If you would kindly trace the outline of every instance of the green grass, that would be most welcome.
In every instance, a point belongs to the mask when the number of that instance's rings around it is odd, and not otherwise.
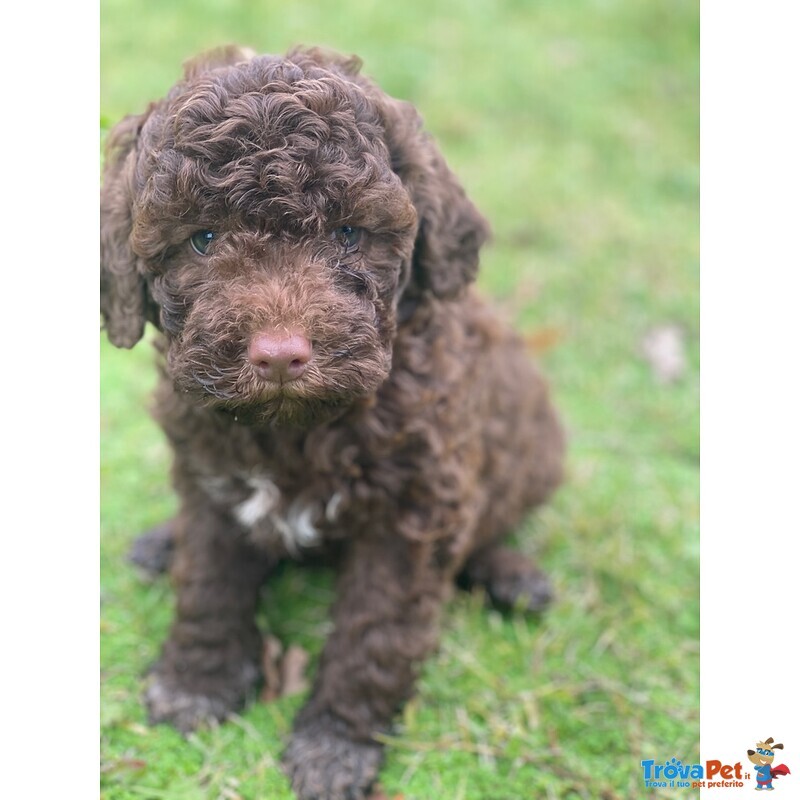
[[[658,797],[641,786],[640,759],[698,756],[699,566],[698,7],[684,0],[468,0],[399,4],[349,0],[338,3],[102,0],[101,114],[104,127],[161,95],[178,76],[182,59],[207,46],[234,40],[271,53],[305,41],[360,54],[367,70],[391,93],[415,102],[473,199],[493,223],[495,239],[485,252],[480,284],[525,335],[556,341],[540,355],[570,432],[569,478],[553,503],[516,535],[519,547],[539,557],[558,587],[558,601],[540,621],[485,610],[479,596],[458,595],[447,608],[442,646],[425,667],[417,696],[406,709],[390,738],[381,783],[387,796],[409,800]],[[135,534],[172,513],[168,449],[145,411],[154,377],[149,346],[118,352],[102,342],[102,636],[101,792],[104,800],[291,798],[276,761],[302,697],[254,707],[221,728],[184,738],[164,727],[148,728],[140,698],[143,676],[168,628],[172,599],[167,581],[143,584],[123,561]],[[326,572],[289,569],[267,588],[263,623],[279,636],[318,654],[325,636],[332,583]],[[687,335],[689,370],[679,383],[659,386],[640,356],[640,340],[651,325],[677,323]]]

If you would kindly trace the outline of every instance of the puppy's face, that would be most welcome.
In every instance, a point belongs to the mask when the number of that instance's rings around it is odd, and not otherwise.
[[[376,113],[359,88],[331,74],[311,81],[290,65],[250,63],[189,82],[149,117],[154,147],[141,155],[131,248],[145,263],[151,296],[160,309],[159,324],[167,337],[167,366],[178,387],[203,402],[223,406],[257,421],[304,424],[323,418],[374,392],[388,375],[399,287],[407,281],[417,217],[407,191],[392,169]]]
[[[390,368],[396,304],[413,237],[414,216],[406,198],[386,187],[386,200],[405,216],[407,228],[397,227],[397,215],[382,229],[373,217],[352,215],[354,224],[341,225],[336,211],[319,231],[265,231],[243,225],[218,225],[198,230],[187,239],[167,243],[163,258],[151,263],[150,291],[160,309],[160,325],[166,336],[168,369],[178,387],[203,403],[225,407],[249,422],[273,422],[305,425],[325,419],[374,392],[386,378]]]
[[[376,390],[389,374],[400,294],[425,291],[426,276],[417,228],[425,221],[425,202],[442,212],[435,175],[443,170],[402,105],[387,98],[342,60],[327,65],[315,51],[290,60],[266,57],[241,60],[236,50],[218,62],[195,62],[168,97],[117,130],[104,184],[101,223],[103,251],[103,308],[112,341],[129,347],[139,336],[146,315],[165,333],[167,368],[177,387],[200,403],[227,409],[251,424],[312,425],[330,418]],[[482,237],[478,214],[469,206],[477,227],[474,261]],[[434,255],[444,272],[449,259],[445,250]],[[414,179],[425,184],[415,198]],[[469,203],[455,182],[462,204]]]

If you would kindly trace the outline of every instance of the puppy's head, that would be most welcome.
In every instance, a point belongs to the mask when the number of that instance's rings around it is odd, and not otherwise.
[[[126,118],[110,133],[101,200],[101,309],[111,342],[129,348],[138,341],[148,318],[165,334],[167,369],[177,386],[203,403],[230,410],[255,423],[310,425],[328,418],[375,392],[389,374],[398,312],[407,317],[425,297],[454,298],[474,277],[487,227],[444,162],[411,106],[388,97],[358,72],[359,63],[313,50],[295,50],[284,58],[255,56],[231,47],[189,62],[184,79],[142,115]]]

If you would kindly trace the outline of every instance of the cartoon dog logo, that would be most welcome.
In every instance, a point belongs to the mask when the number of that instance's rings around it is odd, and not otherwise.
[[[756,743],[757,750],[747,750],[748,759],[755,765],[756,778],[757,782],[756,790],[773,790],[772,779],[790,774],[789,768],[784,764],[772,767],[776,750],[783,750],[785,746],[781,743],[773,744],[774,740],[771,736],[765,741]]]

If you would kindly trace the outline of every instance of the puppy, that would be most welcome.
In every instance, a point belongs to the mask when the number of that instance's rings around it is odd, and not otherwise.
[[[177,597],[175,620],[145,695],[151,719],[187,731],[239,709],[258,683],[261,641],[254,619],[260,584],[280,559],[322,554],[336,565],[338,578],[333,631],[325,645],[310,697],[297,718],[283,761],[299,799],[363,798],[378,773],[382,750],[374,735],[388,730],[394,714],[412,691],[418,666],[435,645],[442,604],[454,582],[483,585],[495,604],[541,609],[551,597],[548,581],[534,564],[502,547],[502,538],[555,489],[562,477],[563,435],[544,383],[516,337],[496,319],[470,288],[488,229],[409,105],[391,98],[359,73],[360,62],[311,49],[273,58],[229,47],[195,59],[165,98],[119,123],[109,137],[101,199],[101,309],[110,342],[129,349],[141,338],[147,320],[157,328],[161,370],[155,413],[174,451],[174,486],[180,498],[171,570]]]

